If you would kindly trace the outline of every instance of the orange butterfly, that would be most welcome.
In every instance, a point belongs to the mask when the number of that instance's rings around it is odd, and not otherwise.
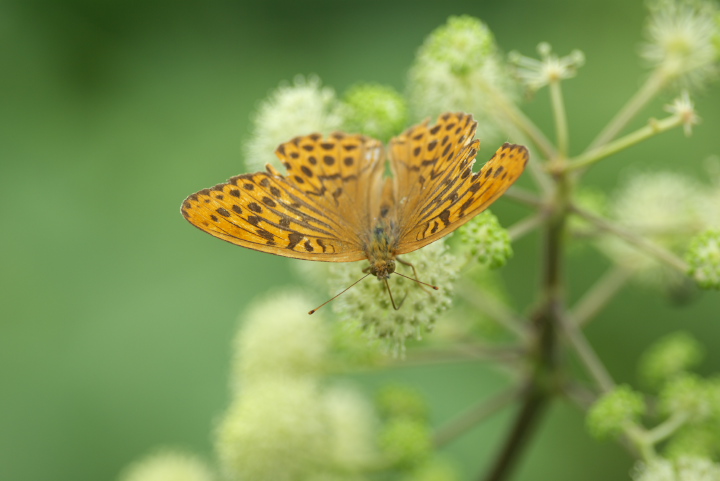
[[[189,196],[182,204],[182,214],[192,224],[215,237],[255,250],[298,259],[333,262],[370,261],[367,272],[384,281],[395,271],[395,261],[403,262],[397,256],[419,249],[450,233],[487,208],[513,184],[524,170],[529,158],[527,149],[523,146],[505,143],[477,174],[471,171],[480,142],[474,139],[477,124],[470,115],[461,113],[444,113],[432,128],[426,122],[411,128],[391,141],[388,147],[392,177],[385,176],[386,164],[383,147],[379,141],[362,135],[337,132],[324,139],[320,133],[297,137],[280,145],[275,152],[288,171],[284,176],[268,163],[267,171],[233,177],[227,182]]]

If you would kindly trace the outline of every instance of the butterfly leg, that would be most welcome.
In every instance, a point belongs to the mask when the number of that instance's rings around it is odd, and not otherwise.
[[[432,293],[426,289],[423,285],[424,283],[420,281],[419,281],[418,277],[417,272],[414,265],[412,263],[405,261],[402,259],[396,256],[395,260],[404,265],[411,267],[411,268],[413,272],[413,280],[414,280],[420,285],[421,289],[422,289],[429,294]],[[433,286],[436,290],[437,288]]]
[[[384,279],[385,285],[387,290],[393,306],[394,310],[399,310],[402,305],[407,297],[407,292],[401,301],[396,305],[390,289],[389,283],[387,278]]]

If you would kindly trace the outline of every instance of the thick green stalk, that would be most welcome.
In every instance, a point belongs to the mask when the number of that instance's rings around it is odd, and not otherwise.
[[[532,316],[532,340],[529,354],[532,367],[528,375],[525,389],[522,394],[523,399],[520,410],[494,464],[483,479],[487,481],[499,481],[507,479],[523,454],[524,448],[532,436],[548,404],[557,391],[557,371],[558,327],[560,316],[564,311],[564,294],[563,253],[565,233],[565,224],[568,212],[571,187],[569,177],[561,168],[556,178],[556,190],[545,229],[545,243],[543,261],[542,291],[544,297]]]

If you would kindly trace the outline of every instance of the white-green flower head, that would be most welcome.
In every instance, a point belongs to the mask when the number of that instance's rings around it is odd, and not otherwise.
[[[574,77],[578,69],[583,65],[585,60],[584,55],[581,51],[577,50],[572,51],[568,56],[560,57],[553,53],[550,44],[542,42],[538,45],[537,49],[540,56],[539,60],[523,56],[515,51],[509,54],[509,61],[516,65],[516,72],[521,81],[525,85],[531,90],[537,90],[549,84]]]
[[[718,51],[717,39],[720,32],[720,26],[717,21],[718,9],[714,2],[698,0],[657,0],[650,4],[651,13],[647,27],[648,42],[642,47],[642,56],[653,66],[660,69],[666,81],[680,80],[688,86],[700,86],[717,73]]]
[[[690,421],[696,423],[703,422],[711,418],[720,418],[720,405],[718,405],[718,392],[715,384],[692,374],[685,374],[676,377],[666,383],[660,394],[660,408],[667,415],[678,413],[686,415]]]
[[[328,462],[329,442],[329,429],[322,395],[316,383],[307,379],[287,377],[283,379],[274,378],[248,386],[232,403],[217,429],[216,438],[216,452],[226,478],[231,481],[288,481],[303,479]]]
[[[696,110],[687,90],[683,90],[680,96],[674,100],[671,104],[665,106],[665,110],[670,113],[677,116],[682,120],[684,132],[686,136],[690,136],[692,132],[692,127],[700,122],[700,118],[697,114]]]
[[[361,133],[380,140],[386,142],[393,136],[398,134],[405,128],[408,121],[408,108],[405,99],[392,87],[374,84],[359,84],[350,88],[343,97],[342,111],[343,115],[343,129],[348,132]]]
[[[591,407],[587,417],[587,425],[592,435],[598,438],[604,438],[618,434],[641,417],[645,413],[646,407],[642,395],[626,385],[620,385],[604,395]]]
[[[664,336],[651,345],[643,354],[639,363],[639,373],[644,382],[650,387],[657,387],[671,379],[685,373],[700,364],[704,356],[704,347],[687,332],[679,331]]]
[[[341,466],[344,470],[360,472],[377,458],[375,443],[377,434],[377,420],[370,404],[358,391],[348,386],[334,386],[327,390],[323,400],[328,421],[329,433],[330,456],[334,465]]]
[[[464,111],[472,113],[479,122],[479,137],[486,137],[494,132],[493,127],[499,120],[494,107],[497,95],[513,97],[513,83],[498,52],[493,35],[487,26],[478,19],[464,15],[449,18],[446,24],[438,28],[429,35],[419,50],[409,73],[408,88],[411,113],[414,119],[435,118],[444,111]]]
[[[320,374],[323,368],[330,337],[327,326],[323,322],[322,314],[311,316],[307,316],[308,306],[312,304],[302,293],[294,291],[278,291],[253,304],[242,317],[242,321],[234,342],[234,363],[231,383],[235,390],[244,388],[248,384],[274,377],[316,376]]]
[[[689,273],[701,288],[706,289],[720,289],[720,230],[713,229],[702,233],[694,238],[691,242],[686,255],[686,260],[689,266]]]
[[[245,145],[246,166],[251,170],[262,170],[268,162],[280,167],[279,161],[274,153],[278,145],[300,135],[304,135],[316,132],[328,134],[342,127],[342,119],[336,94],[332,88],[322,86],[319,78],[315,76],[305,77],[297,76],[292,84],[282,84],[261,103],[253,119],[253,127],[251,135]]]
[[[646,463],[638,463],[632,476],[634,481],[715,481],[720,480],[720,465],[714,463],[709,459],[693,456],[689,456],[673,460],[669,460],[661,458],[656,458]]]
[[[488,210],[475,217],[459,229],[461,243],[468,251],[473,260],[483,266],[494,269],[504,266],[513,253],[509,234],[500,224],[497,218]]]
[[[212,481],[216,478],[212,470],[204,460],[193,454],[172,450],[162,450],[136,462],[127,468],[120,477],[120,481]]]
[[[610,215],[626,228],[638,233],[669,249],[679,253],[685,252],[689,237],[694,233],[703,230],[706,215],[703,211],[707,194],[707,188],[699,182],[679,173],[662,171],[637,174],[630,177],[613,197],[610,207]],[[602,250],[619,265],[634,269],[638,275],[638,279],[651,286],[664,287],[679,283],[682,278],[678,273],[659,263],[657,259],[639,249],[611,236],[601,237],[599,244]]]
[[[388,280],[395,304],[402,304],[398,310],[394,310],[384,282],[370,276],[333,301],[333,309],[343,321],[359,323],[370,337],[386,340],[396,354],[403,350],[406,339],[420,339],[424,331],[430,331],[441,313],[450,307],[454,280],[457,274],[456,260],[441,239],[414,252],[402,256],[402,259],[413,264],[421,281],[440,287],[439,291],[424,287],[413,281],[394,274]],[[327,280],[334,296],[341,287],[352,285],[360,276],[362,263],[344,263],[330,266],[330,276]],[[397,261],[396,271],[413,278],[413,270]]]

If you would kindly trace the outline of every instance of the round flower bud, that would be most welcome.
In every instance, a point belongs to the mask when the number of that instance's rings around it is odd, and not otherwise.
[[[130,465],[120,476],[120,481],[211,481],[216,478],[207,463],[195,455],[171,450],[162,450]]]
[[[376,401],[377,407],[381,415],[388,419],[403,417],[420,421],[426,421],[428,418],[428,407],[424,398],[415,390],[405,386],[395,385],[385,387],[377,394]]]
[[[605,438],[619,433],[626,427],[637,420],[644,414],[646,407],[642,395],[626,385],[620,385],[598,399],[588,412],[587,423],[590,433],[597,438]]]
[[[720,230],[709,230],[693,238],[686,254],[686,260],[689,266],[689,273],[701,288],[706,289],[720,289]]]
[[[316,383],[303,378],[275,378],[253,384],[243,391],[241,396],[236,397],[220,423],[216,435],[216,451],[225,476],[232,481],[289,481],[302,478],[309,473],[313,473],[327,460],[330,449],[323,400]]]
[[[348,132],[361,133],[380,140],[386,142],[393,136],[399,134],[406,126],[408,119],[408,109],[405,99],[391,87],[372,84],[359,84],[352,87],[345,93],[342,106],[343,119],[343,128]]]
[[[380,448],[387,458],[398,465],[404,467],[410,467],[417,466],[428,458],[432,451],[432,445],[430,431],[427,423],[407,418],[395,418],[387,423],[384,427],[380,437]]]
[[[235,350],[232,383],[235,387],[242,387],[258,380],[262,381],[270,377],[279,376],[292,377],[306,375],[317,375],[322,369],[329,341],[329,333],[321,315],[307,316],[308,306],[312,304],[301,292],[285,292],[279,291],[256,303],[248,309],[234,342]]]
[[[328,87],[322,87],[320,79],[315,76],[305,77],[297,76],[292,84],[283,84],[271,93],[260,105],[253,119],[253,128],[249,139],[245,144],[245,163],[249,170],[262,170],[268,162],[281,167],[275,151],[278,146],[296,136],[317,132],[328,134],[340,128],[342,121],[338,108],[338,103],[334,90]]]
[[[688,333],[679,331],[667,335],[659,339],[644,351],[639,363],[639,372],[641,377],[649,386],[656,387],[676,376],[685,372],[689,369],[698,365],[704,356],[704,349],[698,341]]]
[[[503,267],[513,253],[509,234],[500,224],[497,217],[487,210],[475,217],[459,229],[460,239],[463,244],[467,246],[470,254],[478,263],[491,269]]]

